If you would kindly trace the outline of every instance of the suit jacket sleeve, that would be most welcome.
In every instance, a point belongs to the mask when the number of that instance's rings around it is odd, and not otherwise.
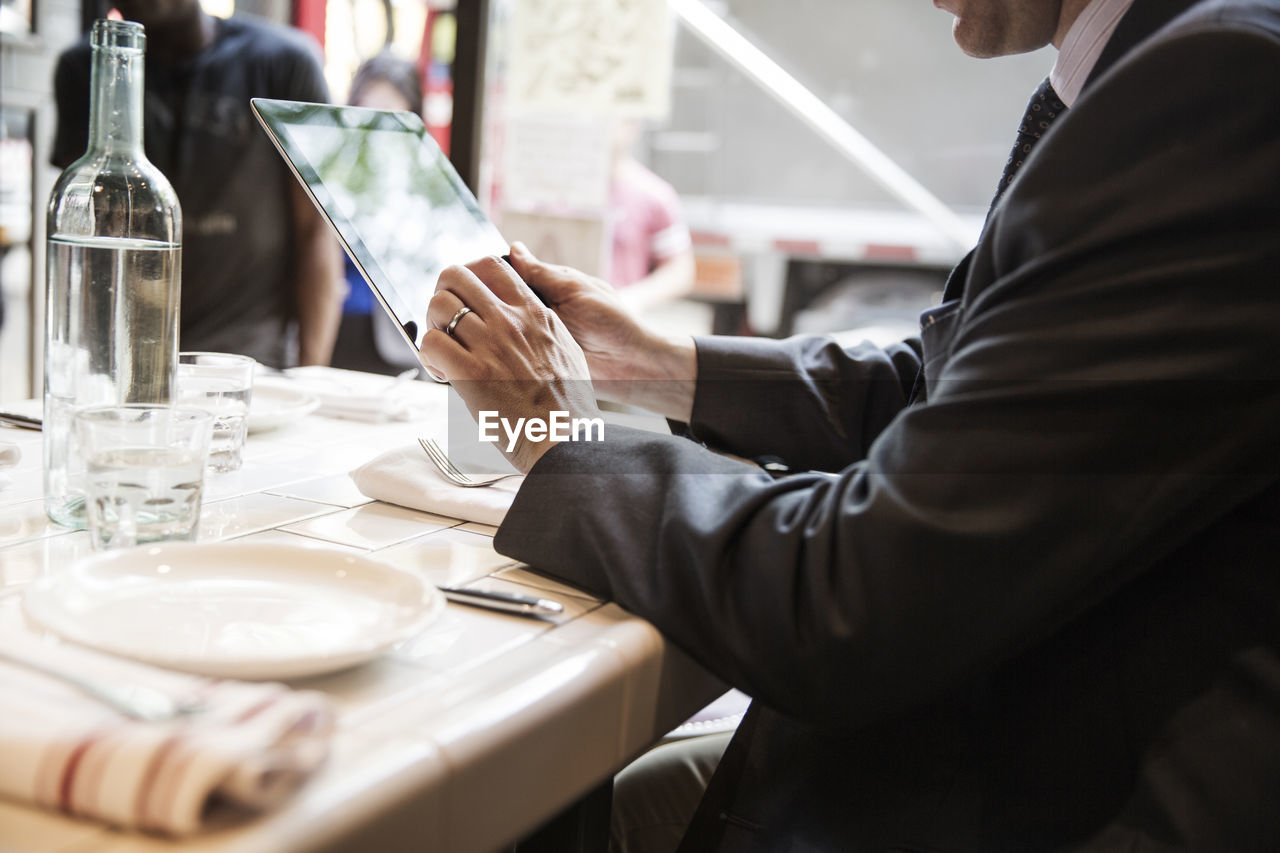
[[[882,349],[866,344],[846,350],[829,338],[797,337],[783,341],[725,337],[697,338],[698,386],[688,435],[712,447],[752,459],[767,456],[781,458],[793,469],[834,471],[864,457],[873,440],[907,403],[921,366],[919,340],[913,340]]]
[[[546,454],[528,477],[496,539],[499,551],[604,594],[649,620],[711,670],[777,710],[828,727],[857,727],[919,705],[995,667],[1088,613],[1276,480],[1280,467],[1280,364],[1275,355],[1280,236],[1280,110],[1275,109],[1280,52],[1274,39],[1244,27],[1214,27],[1163,40],[1118,64],[1054,127],[998,208],[975,255],[955,333],[927,357],[943,359],[926,402],[901,410],[870,444],[866,457],[833,474],[800,474],[777,479],[678,438],[611,428],[602,443],[563,443]],[[764,425],[741,427],[751,439],[794,448],[791,425],[831,457],[842,435],[826,413],[844,404],[805,403],[784,423],[797,397],[788,393]],[[837,375],[840,392],[863,398],[845,411],[872,411],[866,386]],[[809,363],[795,357],[789,380],[813,388]]]

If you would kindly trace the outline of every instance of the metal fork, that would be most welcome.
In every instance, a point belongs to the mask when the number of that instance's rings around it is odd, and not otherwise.
[[[0,651],[0,659],[62,681],[129,717],[146,722],[158,722],[201,712],[207,708],[206,704],[199,701],[181,701],[158,690],[135,684],[112,684],[88,678],[27,658]]]
[[[418,442],[433,463],[444,477],[452,483],[461,487],[468,488],[485,487],[507,478],[521,476],[518,472],[507,473],[483,477],[473,477],[460,470],[453,464],[444,451],[433,439],[419,437]]]

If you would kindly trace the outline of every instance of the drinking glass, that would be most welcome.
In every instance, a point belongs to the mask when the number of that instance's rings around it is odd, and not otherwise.
[[[202,409],[211,413],[214,417],[208,464],[209,470],[216,472],[236,471],[241,467],[253,378],[256,363],[254,359],[241,355],[207,352],[184,352],[179,354],[177,370],[177,404]]]
[[[199,520],[205,464],[214,417],[204,410],[148,404],[89,407],[74,414],[75,436],[87,467],[85,483],[87,521],[93,547],[100,551],[156,541],[194,539]]]

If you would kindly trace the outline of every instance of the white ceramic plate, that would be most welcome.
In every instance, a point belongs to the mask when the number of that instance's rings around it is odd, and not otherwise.
[[[373,658],[400,641],[419,633],[444,610],[444,596],[416,575],[346,552],[277,544],[219,543],[165,543],[92,555],[55,574],[28,584],[23,601],[27,616],[64,638],[115,654],[174,669],[212,676],[254,679],[297,678],[346,668]]]
[[[271,430],[311,413],[319,407],[321,402],[317,396],[299,388],[293,387],[286,381],[277,382],[255,378],[247,421],[248,432],[253,433]]]

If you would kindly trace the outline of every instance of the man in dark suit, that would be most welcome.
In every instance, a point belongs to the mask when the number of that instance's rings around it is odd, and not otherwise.
[[[952,276],[943,304],[925,313],[921,338],[887,349],[842,349],[826,340],[664,339],[631,323],[598,283],[520,252],[447,271],[430,308],[423,360],[452,379],[472,410],[497,410],[505,417],[592,416],[595,393],[646,405],[686,424],[689,439],[609,427],[603,441],[526,441],[510,455],[529,474],[495,540],[500,551],[618,600],[755,700],[710,783],[682,850],[1280,851],[1280,382],[1280,144],[1280,0],[935,0],[956,17],[955,37],[970,54],[999,55],[1052,42],[1073,60],[1054,74],[1068,91],[1038,95],[978,246]],[[749,458],[780,457],[793,472],[780,477],[701,445]]]

